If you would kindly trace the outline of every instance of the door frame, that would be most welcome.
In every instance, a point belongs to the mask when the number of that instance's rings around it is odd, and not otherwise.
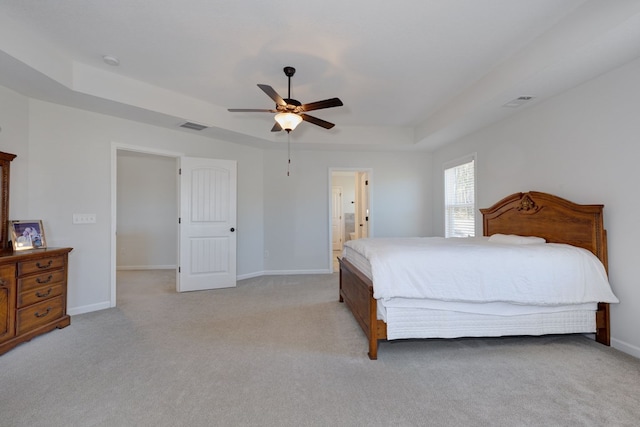
[[[331,231],[332,235],[331,248],[334,252],[333,229],[334,220],[333,222],[334,215],[333,217],[334,210],[333,207],[335,198],[334,200],[333,194],[334,190],[339,191],[340,195],[339,199],[342,205],[343,201],[343,190],[342,186],[332,186],[331,199]],[[341,237],[339,246],[341,251],[344,243],[342,238],[344,235],[345,225],[343,207],[341,204],[340,208],[339,231]]]
[[[370,215],[369,188],[369,180],[370,182],[369,174],[365,171],[359,171],[355,173],[356,209],[356,217],[355,219],[356,229],[355,229],[357,238],[370,237],[369,231],[370,227],[369,220]],[[363,192],[363,186],[367,190]],[[364,184],[363,179],[365,179]]]
[[[332,246],[333,242],[332,229],[332,196],[333,176],[334,172],[354,172],[354,181],[357,172],[364,172],[368,174],[369,185],[367,187],[367,194],[370,214],[368,224],[368,232],[369,237],[374,237],[374,219],[375,215],[373,215],[374,209],[372,189],[373,183],[373,168],[356,168],[334,167],[328,167],[328,183],[327,187],[328,207],[327,213],[328,235],[328,242],[327,251],[329,271],[330,273],[334,273],[334,267]],[[358,190],[358,183],[356,183],[356,193]]]
[[[117,253],[117,238],[116,234],[117,230],[117,157],[118,151],[130,151],[153,155],[175,158],[177,167],[179,167],[179,159],[186,154],[183,153],[161,150],[143,146],[139,146],[115,142],[111,142],[111,199],[110,250],[110,307],[116,307],[116,287]],[[179,213],[180,194],[180,190],[178,185],[175,203]],[[179,242],[180,236],[179,229],[179,225],[176,217],[176,228],[178,228],[176,247],[179,247]],[[179,177],[176,169],[176,174],[175,179],[179,185]],[[179,276],[176,267],[176,281],[179,281]],[[176,259],[176,266],[179,260]]]

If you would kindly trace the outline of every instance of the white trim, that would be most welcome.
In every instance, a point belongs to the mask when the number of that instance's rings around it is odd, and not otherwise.
[[[178,267],[175,265],[142,265],[134,266],[136,265],[132,266],[118,266],[116,267],[117,271],[132,270],[170,270],[175,269]]]
[[[280,270],[262,271],[240,275],[237,276],[237,280],[244,280],[253,278],[266,276],[287,275],[302,275],[325,274],[332,274],[333,272],[327,269],[319,269],[317,270]]]
[[[469,162],[473,160],[477,163],[477,153],[475,152],[443,163],[442,168],[443,173],[446,169],[447,169],[461,165]]]
[[[634,346],[626,342],[617,339],[611,338],[611,346],[616,349],[623,352],[640,359],[640,347]]]
[[[262,275],[266,276],[279,275],[300,275],[323,274],[329,274],[333,273],[331,269],[318,269],[316,270],[280,270],[262,271]]]
[[[258,271],[260,272],[249,273],[237,276],[237,280],[243,280],[258,277],[264,276],[266,272],[262,271]]]
[[[176,158],[178,159],[184,155],[183,153],[174,152],[147,147],[121,143],[112,141],[111,144],[111,180],[110,187],[111,219],[110,230],[111,234],[110,241],[110,296],[109,307],[116,307],[116,272],[117,268],[116,251],[117,213],[117,154],[118,150],[129,151]],[[179,245],[179,232],[178,235],[178,242],[175,243]]]
[[[344,209],[344,203],[343,199],[344,191],[342,186],[332,186],[331,191],[331,195],[330,206],[334,207],[333,206],[333,199],[334,201],[333,193],[334,189],[338,190],[340,194],[340,202],[343,204],[340,207],[340,220],[339,231],[341,236],[340,243],[340,247],[339,251],[343,249],[344,239],[343,239],[345,232]],[[331,233],[333,234],[333,209],[334,208],[330,209],[331,213],[331,218],[332,218],[330,226],[331,226]],[[331,250],[334,251],[333,246],[333,236],[332,234],[331,246]]]
[[[103,301],[105,302],[70,308],[66,311],[70,316],[82,314],[102,310],[107,309],[112,307],[109,301]]]

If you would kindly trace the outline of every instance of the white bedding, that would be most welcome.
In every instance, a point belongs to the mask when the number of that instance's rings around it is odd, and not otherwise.
[[[476,336],[485,337],[491,337],[515,335],[529,335],[536,336],[549,334],[594,333],[596,328],[594,310],[573,310],[550,313],[536,313],[513,316],[501,316],[482,314],[464,313],[452,311],[421,309],[404,309],[389,308],[386,315],[387,331],[387,339],[391,340],[409,338],[451,338]]]
[[[558,333],[595,333],[595,312],[598,302],[618,302],[610,288],[604,268],[598,259],[586,250],[577,249],[578,273],[554,273],[556,268],[566,266],[566,253],[576,252],[572,246],[547,244],[542,240],[520,239],[516,236],[500,236],[489,243],[489,238],[448,239],[436,238],[388,239],[364,239],[347,242],[342,255],[374,282],[374,294],[378,300],[376,317],[387,324],[387,339],[416,338],[449,338],[470,336],[540,335]],[[431,268],[437,270],[448,269],[443,276],[451,275],[458,280],[450,290],[445,282],[436,283],[435,289],[447,297],[443,299],[390,296],[403,294],[401,284],[406,283],[410,294],[420,294],[428,284],[414,282],[425,279],[424,270]],[[540,297],[540,288],[562,288],[568,279],[577,275],[577,283],[571,289]],[[443,262],[440,256],[462,246],[461,255],[456,253],[453,272],[449,261]],[[487,292],[487,288],[495,288],[501,280],[500,274],[510,277],[507,287],[513,289]],[[552,254],[551,269],[541,274],[535,270],[542,267],[545,251]],[[482,264],[483,256],[476,255],[487,247],[500,258]],[[532,297],[517,294],[536,287],[535,298],[545,302],[541,304],[524,303]],[[472,269],[461,271],[462,255],[475,258]],[[516,254],[525,255],[525,263],[532,262],[537,267],[523,266],[511,260]],[[382,275],[374,276],[370,256],[376,264],[382,261]],[[567,304],[559,303],[555,294],[572,296],[564,299],[581,301]],[[395,275],[391,272],[397,265],[410,270]],[[516,246],[541,246],[540,250],[522,250]],[[547,285],[541,287],[533,282],[541,277],[548,281]],[[443,278],[439,275],[426,274],[426,279]],[[490,266],[492,270],[488,273],[479,271],[485,266]],[[399,246],[409,246],[409,254],[400,250]],[[482,291],[473,288],[480,282]],[[416,265],[411,266],[410,259],[416,260]],[[472,290],[468,294],[463,291],[467,288]],[[473,300],[478,293],[482,298]],[[423,251],[423,245],[431,248]]]
[[[350,249],[360,253],[370,265],[371,278],[374,284],[374,298],[381,300],[386,304],[397,298],[433,300],[466,303],[504,303],[520,305],[552,306],[604,302],[614,303],[619,301],[612,292],[602,263],[589,251],[568,245],[543,243],[522,245],[492,242],[487,237],[465,238],[382,238],[353,240],[345,243],[345,256]]]

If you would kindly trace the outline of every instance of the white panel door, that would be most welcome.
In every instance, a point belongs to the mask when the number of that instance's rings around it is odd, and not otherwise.
[[[180,193],[180,248],[178,292],[234,287],[236,283],[236,182],[236,161],[181,157]]]
[[[344,232],[343,230],[342,207],[342,187],[332,187],[332,219],[331,217],[332,225],[332,250],[337,251],[342,250],[343,236]]]

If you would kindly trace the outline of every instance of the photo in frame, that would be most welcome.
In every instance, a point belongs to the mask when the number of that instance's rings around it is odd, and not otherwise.
[[[18,221],[9,221],[9,232],[13,245],[14,250],[21,250],[46,248],[45,234],[43,224],[41,220],[22,220]]]

